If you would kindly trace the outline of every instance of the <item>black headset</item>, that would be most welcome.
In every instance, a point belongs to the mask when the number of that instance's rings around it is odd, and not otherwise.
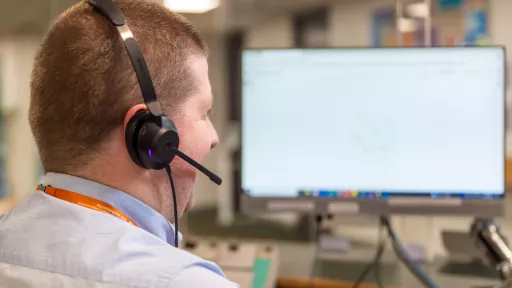
[[[179,150],[179,137],[177,129],[173,121],[164,115],[158,102],[151,76],[139,44],[126,22],[126,17],[118,6],[111,0],[84,0],[116,27],[124,43],[140,86],[143,98],[148,110],[138,111],[129,121],[126,129],[125,140],[128,152],[133,162],[142,168],[160,170],[165,168],[169,175],[173,192],[176,231],[175,235],[177,240],[178,223],[174,185],[170,171],[170,163],[176,155],[181,158],[209,177],[217,186],[223,182],[221,178]],[[178,245],[176,239],[174,245]]]

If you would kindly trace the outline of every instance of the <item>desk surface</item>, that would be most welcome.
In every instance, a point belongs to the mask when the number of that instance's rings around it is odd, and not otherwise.
[[[308,287],[303,284],[310,283],[309,278],[329,279],[333,281],[319,281],[317,286],[308,285],[311,287],[333,288],[350,287],[351,283],[357,279],[361,272],[373,257],[376,249],[355,250],[346,254],[342,254],[315,252],[315,244],[293,243],[279,243],[280,254],[279,273],[279,287]],[[446,263],[445,259],[436,259],[433,263],[423,266],[425,272],[441,287],[458,287],[462,288],[479,287],[493,287],[499,283],[499,279],[494,279],[475,276],[460,276],[442,272]],[[387,287],[405,287],[410,288],[423,287],[405,267],[399,263],[393,252],[388,249],[383,255],[380,267],[382,284]],[[375,287],[374,275],[372,271],[362,287],[371,288]]]
[[[280,277],[277,281],[277,288],[352,288],[354,283],[344,281],[326,280],[315,279],[310,281],[308,280],[292,278]],[[361,284],[358,288],[377,288],[380,287],[375,285],[369,284]]]

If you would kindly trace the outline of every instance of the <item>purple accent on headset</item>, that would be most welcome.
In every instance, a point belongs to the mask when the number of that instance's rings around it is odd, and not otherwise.
[[[150,148],[148,152],[150,158],[152,158],[152,151]]]

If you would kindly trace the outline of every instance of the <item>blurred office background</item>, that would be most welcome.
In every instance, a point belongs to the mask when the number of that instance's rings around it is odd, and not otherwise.
[[[176,0],[172,1],[154,0],[164,3],[186,15],[201,31],[211,50],[209,61],[212,87],[215,98],[213,121],[220,135],[221,143],[208,157],[204,164],[222,176],[225,182],[219,188],[200,175],[196,193],[197,205],[186,217],[183,227],[185,235],[237,239],[264,239],[268,241],[307,242],[311,240],[307,218],[292,214],[248,216],[240,212],[239,170],[240,68],[239,52],[243,48],[332,47],[403,46],[490,45],[503,45],[512,50],[512,0],[456,0],[400,1],[405,14],[413,16],[396,22],[397,0],[222,0],[216,1]],[[0,0],[0,197],[5,202],[20,198],[27,193],[32,193],[43,173],[28,124],[29,80],[33,58],[51,20],[78,0]],[[417,246],[429,260],[446,257],[449,253],[443,240],[443,231],[467,233],[472,217],[416,216],[400,216],[395,218],[397,231],[407,245]],[[331,221],[331,231],[348,239],[366,249],[368,257],[360,261],[370,261],[378,236],[376,219],[356,215],[336,217]],[[428,2],[432,7],[432,29],[430,37],[424,35],[423,7],[416,2]],[[502,221],[506,236],[512,237],[512,203],[508,200],[506,214]],[[352,269],[356,274],[364,266],[350,265],[334,269]],[[199,2],[212,7],[193,6]],[[510,143],[506,149],[512,152]]]

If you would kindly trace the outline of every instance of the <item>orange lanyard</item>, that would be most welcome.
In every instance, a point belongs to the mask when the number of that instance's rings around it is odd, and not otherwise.
[[[62,200],[88,208],[94,210],[112,215],[116,217],[134,225],[138,227],[138,225],[130,218],[125,214],[113,206],[109,204],[91,197],[86,196],[73,192],[62,189],[49,186],[38,185],[37,189],[49,195]]]

